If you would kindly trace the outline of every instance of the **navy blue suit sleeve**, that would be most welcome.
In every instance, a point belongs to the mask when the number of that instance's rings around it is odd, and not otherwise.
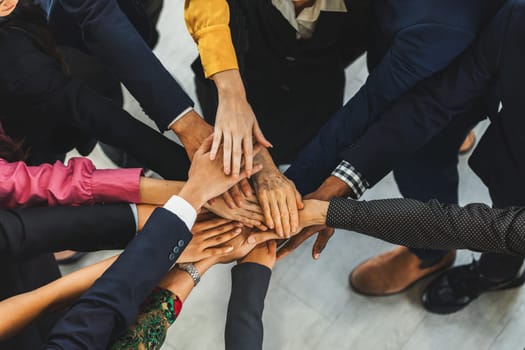
[[[128,204],[109,204],[103,205],[66,207],[68,206],[28,208],[0,211],[0,255],[9,257],[14,260],[25,260],[42,254],[71,249],[79,251],[90,251],[104,249],[123,249],[136,233],[136,226],[131,209]]]
[[[81,130],[86,134],[103,142],[125,150],[147,167],[154,170],[166,179],[175,180],[186,180],[190,162],[184,149],[177,144],[133,117],[114,102],[98,94],[80,81],[67,76],[63,71],[61,65],[53,58],[41,51],[23,32],[11,30],[2,37],[1,48],[9,53],[0,57],[0,63],[10,64],[12,70],[0,72],[0,77],[5,84],[0,91],[6,98],[16,101],[25,100],[25,106],[16,105],[12,108],[31,111],[21,115],[28,115],[34,128],[26,132],[38,133],[39,128],[56,127],[52,124],[68,125]],[[17,56],[16,64],[8,63]],[[12,123],[24,123],[18,119]],[[165,157],[169,157],[171,161],[167,162]]]
[[[470,110],[479,98],[487,95],[496,79],[498,64],[509,21],[509,17],[512,13],[511,6],[505,6],[483,32],[472,47],[446,69],[435,76],[420,83],[416,88],[401,99],[373,125],[353,147],[341,153],[342,158],[349,162],[366,178],[370,185],[374,185],[398,164],[410,156],[448,125],[452,118]]]
[[[190,241],[192,237],[191,233],[186,226],[176,215],[162,208],[158,208],[153,213],[140,234],[135,237],[117,260],[73,306],[57,324],[52,331],[45,349],[106,349],[113,339],[121,334],[135,321],[141,304],[172,266]]]
[[[232,288],[228,308],[225,332],[225,346],[226,350],[242,350],[246,349],[255,350],[262,349],[263,339],[263,332],[262,315],[264,307],[264,303],[271,275],[271,270],[264,266],[254,263],[244,263],[234,267],[231,272],[232,274]]]
[[[399,31],[396,35],[390,47],[379,64],[370,74],[364,86],[351,98],[348,103],[326,123],[315,138],[304,148],[285,174],[294,181],[299,191],[303,194],[313,192],[331,173],[337,166],[342,159],[341,152],[354,144],[373,122],[401,96],[412,88],[421,80],[443,69],[456,57],[465,50],[475,37],[474,31],[470,31],[431,23],[414,25]]]
[[[154,120],[160,130],[166,129],[173,120],[177,116],[194,103],[156,57],[129,20],[119,7],[116,0],[57,0],[69,15],[73,16],[80,27],[85,45],[95,55],[102,59],[119,77],[125,86],[140,103],[145,112]]]

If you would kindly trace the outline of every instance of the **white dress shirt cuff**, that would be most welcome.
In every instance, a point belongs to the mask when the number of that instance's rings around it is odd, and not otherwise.
[[[174,124],[181,118],[185,115],[192,110],[193,110],[193,107],[190,106],[182,112],[177,116],[175,118],[168,126],[168,128],[171,128],[173,124]]]
[[[164,208],[178,216],[181,220],[185,223],[189,230],[191,230],[194,223],[196,219],[197,213],[195,209],[188,202],[182,198],[178,196],[174,195],[165,203]]]

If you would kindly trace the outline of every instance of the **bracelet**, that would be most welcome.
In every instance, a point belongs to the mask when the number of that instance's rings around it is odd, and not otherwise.
[[[177,268],[188,273],[193,280],[195,287],[200,281],[200,275],[195,266],[193,263],[182,263],[176,265]]]

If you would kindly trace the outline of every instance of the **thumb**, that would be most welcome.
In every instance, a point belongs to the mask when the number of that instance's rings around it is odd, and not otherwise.
[[[320,255],[326,246],[328,242],[333,235],[335,231],[335,230],[331,228],[327,228],[327,229],[320,231],[317,237],[313,247],[312,250],[312,255],[313,259],[318,260],[320,257]]]
[[[265,147],[272,147],[273,149],[273,146],[265,137],[257,122],[256,122],[254,126],[253,133],[254,137],[257,142],[258,143]]]

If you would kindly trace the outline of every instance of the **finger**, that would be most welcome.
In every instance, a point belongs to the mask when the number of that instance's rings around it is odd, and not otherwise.
[[[213,137],[213,142],[211,148],[210,155],[210,159],[213,160],[215,159],[221,143],[222,136],[222,132],[219,127],[215,127]]]
[[[335,230],[330,228],[321,231],[318,235],[312,249],[312,256],[315,260],[319,259],[320,255],[326,246],[328,242],[335,232]]]
[[[241,208],[244,204],[244,196],[240,189],[240,187],[239,185],[235,185],[229,191],[232,196],[237,208],[238,207]]]
[[[232,222],[232,220],[223,218],[214,218],[206,221],[196,222],[192,230],[194,232],[199,233],[203,233],[208,230],[219,227]]]
[[[231,163],[232,141],[231,136],[228,132],[223,135],[223,152],[224,172],[226,175],[230,175],[231,171]]]
[[[317,232],[319,231],[319,228],[309,228],[304,230],[300,233],[292,238],[279,250],[278,255],[278,259],[282,258],[294,251],[295,249]]]
[[[208,248],[203,251],[201,260],[213,257],[216,257],[226,255],[232,252],[234,248],[232,245],[224,245],[226,246]]]
[[[198,224],[203,223],[203,222],[217,218],[219,218],[214,213],[206,211],[201,213],[197,216],[196,223],[194,227],[194,230],[197,225]]]
[[[266,226],[272,230],[275,226],[272,218],[270,206],[266,191],[259,193],[259,202],[263,210]]]
[[[289,209],[287,206],[287,201],[285,196],[283,196],[278,200],[277,204],[279,208],[280,216],[282,225],[283,233],[286,238],[290,237],[291,231],[290,220]]]
[[[253,190],[249,182],[245,179],[240,182],[240,186],[242,191],[245,196],[245,197],[249,197],[253,195]],[[252,167],[251,171],[253,171],[253,164]]]
[[[268,229],[269,228],[262,224],[258,225],[255,225],[256,228],[261,231],[267,231]]]
[[[260,144],[265,147],[272,147],[273,149],[273,145],[266,139],[259,126],[257,122],[254,126],[254,128],[253,133],[256,141]]]
[[[250,137],[246,137],[243,141],[244,155],[245,164],[244,162],[245,169],[245,172],[248,178],[251,177],[251,173],[253,168],[253,143],[251,135],[248,136]]]
[[[253,226],[258,226],[262,225],[262,221],[264,220],[264,217],[259,213],[252,212],[248,210],[241,209],[241,212],[238,213],[233,216],[234,219],[245,224]]]
[[[242,230],[243,229],[237,228],[236,229],[230,230],[226,232],[209,239],[203,242],[206,246],[205,250],[206,249],[210,247],[220,246],[221,245],[225,243],[230,241],[241,234]]]
[[[254,213],[261,214],[262,217],[263,211],[261,207],[258,203],[259,202],[255,203],[250,201],[245,197],[244,199],[245,201],[244,205],[242,209]]]
[[[291,233],[296,234],[299,226],[299,216],[296,199],[295,195],[296,194],[288,190],[286,201],[289,214],[289,219],[290,223],[289,224],[291,228]]]
[[[233,135],[232,164],[232,175],[237,178],[239,175],[241,166],[241,162],[243,154],[242,145],[242,138],[237,135]]]
[[[281,238],[275,231],[272,231],[268,232],[255,232],[250,235],[247,240],[248,243],[253,244],[260,244],[266,242],[270,240],[280,239]]]
[[[296,203],[297,208],[299,209],[303,209],[304,207],[303,198],[302,200],[301,194],[300,194],[295,186],[296,185],[293,185],[294,189],[295,192],[294,192]]]
[[[272,218],[275,225],[275,230],[282,238],[284,231],[283,233],[283,228],[281,220],[281,214],[279,208],[278,202],[275,196],[274,192],[271,191],[267,194],[269,194],[269,202],[271,213]]]
[[[226,192],[222,195],[225,202],[230,209],[234,209],[238,207],[237,206],[234,201],[233,198],[229,192]]]

